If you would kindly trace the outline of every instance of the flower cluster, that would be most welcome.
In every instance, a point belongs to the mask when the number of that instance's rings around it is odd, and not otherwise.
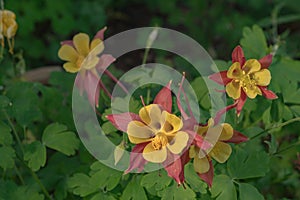
[[[162,164],[170,177],[171,177],[179,184],[184,183],[184,167],[192,158],[195,170],[201,179],[205,181],[211,186],[213,178],[213,171],[212,158],[218,162],[223,163],[228,159],[231,153],[231,148],[228,142],[237,143],[246,141],[247,137],[236,131],[227,123],[214,125],[214,120],[210,119],[207,125],[203,125],[198,123],[192,113],[186,114],[182,108],[180,101],[177,101],[177,105],[182,114],[182,119],[172,113],[172,96],[170,88],[171,82],[159,92],[154,100],[153,104],[147,105],[140,109],[139,114],[129,113],[113,114],[106,116],[116,128],[127,133],[131,143],[135,144],[130,157],[130,165],[126,171],[127,173],[135,169],[142,171],[146,162],[158,163]]]
[[[268,68],[272,61],[272,55],[268,55],[259,60],[253,59],[246,60],[242,48],[237,45],[232,54],[232,64],[228,70],[211,75],[210,78],[220,84],[225,86],[227,95],[235,100],[234,104],[226,107],[218,112],[214,118],[210,118],[206,124],[199,123],[193,114],[186,95],[182,87],[185,78],[184,75],[179,86],[176,103],[181,115],[177,117],[172,111],[173,103],[171,89],[172,80],[156,95],[152,104],[146,106],[142,99],[143,105],[138,114],[129,112],[117,114],[111,114],[105,117],[119,130],[126,133],[130,142],[134,145],[130,154],[130,163],[125,173],[128,173],[134,170],[142,171],[148,162],[153,163],[161,164],[167,172],[179,185],[184,183],[185,179],[184,174],[184,167],[188,162],[192,160],[195,171],[201,179],[211,187],[214,174],[214,160],[219,163],[225,163],[229,158],[232,152],[231,143],[240,143],[249,140],[246,136],[235,130],[229,123],[220,123],[220,116],[230,109],[236,108],[238,116],[248,96],[252,99],[259,95],[263,95],[270,100],[278,97],[267,88],[271,80],[271,75]],[[101,81],[98,73],[102,71],[119,84],[127,92],[126,88],[110,73],[105,69],[115,60],[112,55],[106,54],[99,56],[103,51],[104,47],[103,37],[106,27],[98,32],[91,42],[88,35],[81,33],[74,36],[72,41],[64,41],[58,53],[59,57],[66,62],[63,66],[66,71],[73,73],[79,72],[75,83],[81,92],[85,91],[91,104],[98,106],[98,100],[100,89],[103,89],[110,97],[110,94]],[[189,112],[188,115],[184,110],[179,98],[183,94],[185,98],[185,102]]]
[[[17,23],[16,22],[16,16],[12,11],[8,10],[0,10],[0,39],[2,47],[4,47],[5,42],[4,40],[6,37],[8,42],[9,48],[9,52],[12,53],[13,53],[14,41],[14,37],[17,31],[18,27]]]

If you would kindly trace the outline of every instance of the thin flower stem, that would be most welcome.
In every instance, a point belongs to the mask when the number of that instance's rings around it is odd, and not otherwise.
[[[31,168],[28,167],[21,157],[19,157],[20,161],[28,168],[32,176],[38,184],[46,196],[49,200],[53,200],[52,199],[50,195],[44,186],[39,179],[35,172],[33,172]],[[24,155],[24,149],[18,134],[14,126],[14,125],[10,119],[6,111],[4,109],[3,112],[5,116],[8,121],[8,122],[11,127],[16,138],[18,144],[22,152],[22,155]]]
[[[35,172],[34,172],[30,169],[31,174],[32,176],[39,185],[44,193],[46,195],[47,199],[52,200],[52,198],[42,183],[38,177]]]
[[[14,135],[21,150],[24,155],[24,149],[19,136],[10,118],[5,110],[3,110],[3,112],[9,124],[12,129]]]
[[[14,168],[18,177],[19,178],[22,185],[25,185],[24,179],[23,179],[22,175],[16,165],[14,165]]]
[[[300,117],[295,117],[297,118],[294,118],[285,122],[278,124],[277,125],[262,131],[254,136],[250,137],[250,140],[254,139],[263,134],[273,129],[280,128],[294,122],[300,121]]]
[[[119,81],[112,73],[107,70],[105,70],[104,73],[108,76],[121,87],[126,94],[128,94],[129,93],[127,89],[122,83],[122,82]]]
[[[149,47],[145,49],[145,51],[142,62],[142,67],[144,67],[148,57],[150,49],[150,47]]]

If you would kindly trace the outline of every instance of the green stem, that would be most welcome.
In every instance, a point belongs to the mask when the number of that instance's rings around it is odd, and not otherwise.
[[[49,200],[53,200],[52,199],[50,195],[44,186],[39,179],[35,172],[31,171],[33,170],[27,166],[26,163],[24,163],[23,159],[19,157],[20,161],[29,169],[32,176],[38,184],[46,196]],[[5,116],[8,121],[8,122],[11,127],[16,138],[18,144],[22,152],[22,155],[24,155],[24,149],[22,145],[21,141],[17,132],[14,126],[14,125],[10,119],[6,111],[4,109],[3,111]]]
[[[269,131],[273,129],[280,128],[294,122],[299,121],[300,121],[300,117],[295,117],[297,118],[294,118],[285,122],[278,124],[277,125],[267,129],[263,131],[262,131],[254,136],[250,137],[250,141],[251,140]]]
[[[300,145],[300,141],[298,141],[288,146],[273,154],[274,155],[280,154],[286,151],[291,149],[292,148],[296,147],[296,146]]]
[[[25,184],[24,180],[21,174],[16,165],[14,165],[14,166],[16,173],[22,184],[22,185],[26,185]]]
[[[147,48],[146,47],[145,52],[143,57],[142,66],[143,68],[147,60],[149,54],[150,48],[151,47]]]
[[[3,110],[3,112],[9,124],[12,129],[14,135],[21,150],[24,155],[24,149],[19,136],[15,128],[13,123],[12,122],[10,118],[5,110]]]
[[[52,200],[52,198],[42,183],[38,177],[35,172],[34,172],[30,169],[31,174],[32,176],[39,185],[42,190],[46,196],[48,198],[46,199]]]

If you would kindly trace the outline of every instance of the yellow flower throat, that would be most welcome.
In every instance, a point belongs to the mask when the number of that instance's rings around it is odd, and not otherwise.
[[[249,88],[253,89],[252,88],[257,85],[257,81],[254,77],[253,74],[246,74],[245,71],[242,71],[242,75],[238,78],[239,79],[233,80],[241,85],[239,86],[243,88],[246,93],[248,89]]]
[[[152,145],[155,150],[159,150],[163,147],[167,145],[168,141],[168,139],[166,135],[164,133],[160,132],[152,139]]]

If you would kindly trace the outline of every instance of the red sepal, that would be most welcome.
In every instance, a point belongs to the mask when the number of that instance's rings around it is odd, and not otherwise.
[[[246,94],[242,89],[241,94],[241,95],[239,99],[235,101],[237,101],[236,111],[238,116],[239,116],[245,103],[247,99],[247,95]]]
[[[211,159],[209,162],[210,167],[208,172],[202,174],[198,173],[197,173],[200,178],[207,183],[210,188],[212,187],[213,178],[214,174],[214,169]]]
[[[227,75],[227,71],[220,71],[222,72],[215,73],[209,76],[209,80],[210,79],[221,85],[226,85],[232,81],[232,79],[228,78]]]
[[[241,133],[237,131],[234,130],[232,138],[231,138],[228,140],[227,140],[223,142],[230,143],[234,143],[236,144],[248,141],[249,138]]]
[[[140,116],[134,113],[126,112],[127,113],[115,114],[111,114],[106,116],[107,119],[119,130],[124,131],[122,132],[127,132],[127,127],[130,122],[135,120],[136,121],[141,121]]]
[[[145,147],[149,142],[144,142],[146,143],[141,143],[134,146],[130,154],[130,160],[129,167],[125,170],[124,174],[126,174],[130,172],[135,169],[137,169],[138,172],[140,172],[144,169],[144,165],[148,162],[143,158],[143,154],[142,154]]]
[[[178,184],[178,185],[182,185],[180,184],[184,183],[184,167],[189,161],[190,160],[189,156],[189,152],[190,151],[186,150],[185,151],[178,159],[178,156],[173,154],[170,154],[167,156],[171,156],[175,161],[168,165],[169,166],[164,167],[170,177],[174,179]]]
[[[238,45],[237,48],[236,46],[232,53],[232,63],[239,62],[241,67],[243,66],[246,60],[244,56],[244,53],[241,47],[241,46]]]
[[[238,102],[236,101],[235,103],[224,108],[220,110],[216,113],[216,117],[214,119],[215,124],[218,124],[219,123],[221,118],[223,114],[232,109],[236,107]]]
[[[261,65],[261,69],[263,69],[267,68],[271,65],[273,56],[271,55],[273,54],[269,54],[265,56],[259,60],[259,61]]]
[[[275,99],[279,98],[278,97],[275,93],[270,90],[267,89],[267,87],[261,86],[259,86],[260,89],[262,93],[267,99],[272,99],[270,100]]]
[[[100,85],[98,84],[100,80],[99,79],[95,74],[89,71],[87,71],[83,74],[78,74],[78,75],[75,80],[75,84],[78,89],[79,89],[81,96],[84,90],[85,91],[87,95],[88,99],[90,103],[93,107],[98,107],[98,102],[100,91]]]
[[[104,39],[104,32],[106,31],[107,27],[105,27],[103,28],[97,32],[95,36],[94,35],[94,39],[99,39],[103,41]]]
[[[170,81],[165,87],[160,90],[160,91],[156,96],[153,102],[154,104],[158,104],[165,110],[170,113],[172,112],[172,96],[170,88],[172,82]]]

